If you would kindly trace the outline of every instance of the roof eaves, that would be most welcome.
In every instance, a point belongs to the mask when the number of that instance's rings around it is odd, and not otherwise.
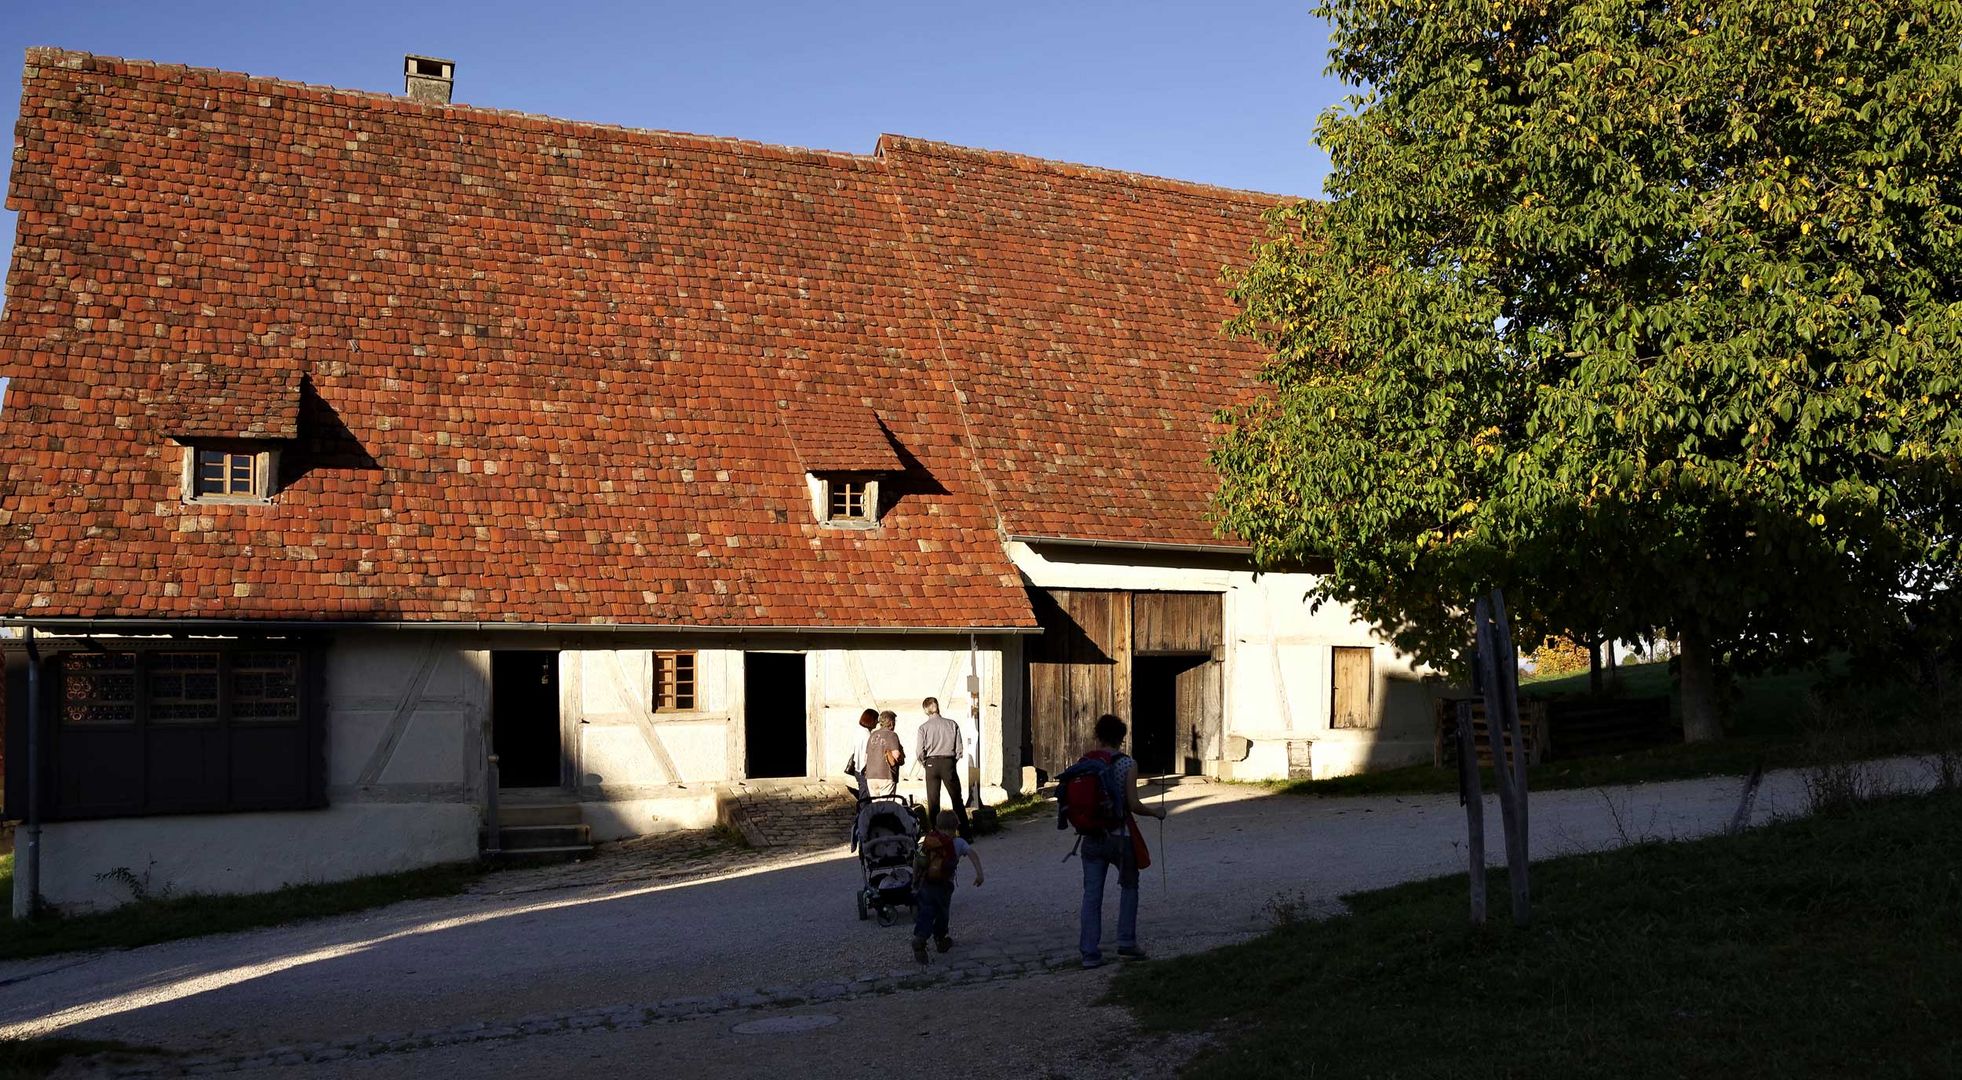
[[[653,624],[606,622],[443,621],[273,620],[198,618],[54,617],[0,615],[0,625],[88,633],[144,632],[153,633],[208,631],[292,632],[346,630],[417,631],[536,631],[613,633],[684,633],[734,636],[764,634],[813,634],[831,636],[1017,635],[1042,634],[1038,625],[873,626]]]

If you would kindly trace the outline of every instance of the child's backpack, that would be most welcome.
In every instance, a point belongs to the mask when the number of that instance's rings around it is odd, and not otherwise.
[[[954,838],[937,830],[925,832],[920,841],[917,861],[921,880],[930,883],[947,883],[954,881],[958,865],[958,854]]]
[[[1072,826],[1080,834],[1103,834],[1124,824],[1126,801],[1120,789],[1116,765],[1119,755],[1107,750],[1093,750],[1058,775],[1058,830]]]

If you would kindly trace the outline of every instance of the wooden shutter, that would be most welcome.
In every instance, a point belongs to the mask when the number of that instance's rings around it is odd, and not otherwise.
[[[1373,703],[1373,649],[1369,647],[1333,647],[1332,652],[1332,698],[1331,727],[1339,729],[1369,728],[1375,726]]]

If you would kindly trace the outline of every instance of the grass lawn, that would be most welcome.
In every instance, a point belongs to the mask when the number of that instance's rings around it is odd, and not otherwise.
[[[1882,756],[1926,749],[1935,737],[1918,719],[1919,699],[1906,687],[1880,688],[1855,695],[1862,704],[1860,715],[1820,717],[1812,695],[1829,672],[1806,671],[1739,679],[1723,740],[1694,745],[1678,743],[1595,757],[1548,761],[1529,770],[1529,790],[1551,790],[1749,773],[1760,761],[1768,768],[1792,767],[1857,756]],[[1336,796],[1457,792],[1456,769],[1423,764],[1350,776],[1275,784],[1277,789],[1290,794]],[[1674,691],[1665,663],[1622,666],[1621,696],[1630,699],[1669,697]],[[1586,696],[1589,676],[1583,673],[1521,684],[1522,700]],[[1490,770],[1485,771],[1484,791],[1494,790]]]
[[[358,911],[408,899],[456,894],[487,872],[479,863],[459,863],[335,883],[296,885],[275,892],[240,896],[188,896],[147,900],[104,913],[47,917],[27,923],[0,916],[0,959],[12,959],[99,948],[130,948],[181,938],[267,926]],[[0,895],[11,904],[14,856],[0,856]]]
[[[1112,991],[1151,1030],[1214,1030],[1217,1041],[1187,1070],[1191,1077],[1567,1077],[1962,1077],[1962,815],[1962,792],[1868,803],[1846,813],[1779,824],[1735,837],[1639,846],[1534,865],[1534,926],[1522,932],[1507,923],[1505,873],[1490,876],[1493,924],[1480,932],[1467,927],[1464,877],[1443,878],[1350,897],[1351,915],[1284,926],[1251,943],[1124,970]]]

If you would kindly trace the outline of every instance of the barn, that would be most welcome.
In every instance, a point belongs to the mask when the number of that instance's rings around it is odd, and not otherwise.
[[[1333,775],[1429,753],[1428,688],[1420,671],[1342,609],[1303,603],[1310,572],[1255,574],[1244,546],[1207,523],[1215,413],[1255,392],[1258,352],[1222,336],[1221,268],[1244,259],[1276,197],[887,135],[869,155],[816,151],[471,108],[449,101],[451,62],[410,56],[399,97],[48,49],[29,51],[9,206],[19,217],[0,331],[0,619],[6,626],[7,816],[43,822],[41,895],[71,909],[114,903],[117,870],[174,891],[252,891],[472,857],[493,795],[596,840],[708,824],[731,792],[838,775],[858,749],[860,708],[894,708],[907,738],[927,695],[969,725],[978,781],[992,799],[1024,790],[1074,757],[1101,711],[1135,719],[1135,752],[1150,771],[1235,779]]]

